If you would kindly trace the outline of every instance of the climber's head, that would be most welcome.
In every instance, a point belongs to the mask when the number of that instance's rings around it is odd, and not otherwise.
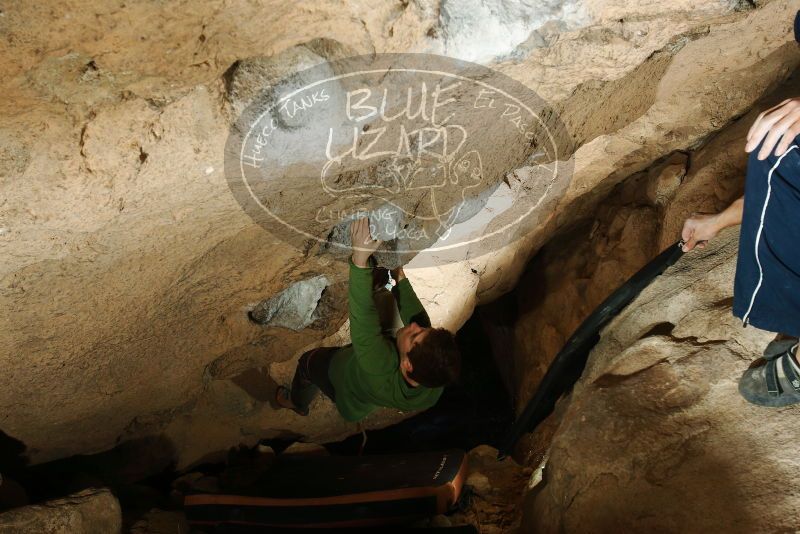
[[[398,330],[396,338],[398,350],[400,354],[400,369],[407,381],[413,385],[421,385],[429,387],[438,387],[447,385],[456,381],[460,373],[461,361],[460,352],[456,344],[453,334],[443,328],[422,327],[414,322]]]

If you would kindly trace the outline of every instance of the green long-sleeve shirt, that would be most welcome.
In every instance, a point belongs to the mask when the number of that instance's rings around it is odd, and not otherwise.
[[[399,354],[394,339],[382,334],[378,313],[373,300],[372,269],[356,267],[351,260],[349,278],[349,313],[352,344],[341,348],[334,354],[329,370],[329,377],[334,387],[338,411],[347,421],[359,421],[378,407],[390,407],[405,411],[414,411],[428,408],[435,404],[441,395],[443,388],[411,387],[404,379],[399,368]],[[400,281],[393,290],[403,324],[415,322],[421,326],[430,326],[430,321],[407,278]]]

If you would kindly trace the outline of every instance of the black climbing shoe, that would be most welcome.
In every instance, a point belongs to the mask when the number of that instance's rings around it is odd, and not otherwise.
[[[275,401],[277,405],[283,408],[290,409],[302,416],[307,416],[309,412],[308,409],[302,410],[291,401],[290,392],[289,388],[282,386],[278,386],[275,395]]]

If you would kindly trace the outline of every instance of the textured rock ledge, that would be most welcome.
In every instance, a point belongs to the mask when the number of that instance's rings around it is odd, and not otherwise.
[[[738,233],[730,230],[703,251],[689,254],[651,285],[604,331],[600,342],[591,355],[587,370],[568,401],[545,468],[545,484],[526,511],[526,520],[540,532],[584,531],[733,532],[788,532],[795,528],[796,496],[800,488],[795,475],[800,465],[797,455],[796,407],[769,410],[748,404],[737,392],[737,379],[775,335],[751,328],[743,329],[730,312]]]
[[[0,533],[7,534],[115,534],[121,532],[122,520],[119,502],[107,489],[88,489],[61,499],[52,500],[41,504],[27,506],[0,513]]]

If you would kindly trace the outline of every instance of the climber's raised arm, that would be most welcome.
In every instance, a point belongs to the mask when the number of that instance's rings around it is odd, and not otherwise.
[[[431,323],[429,317],[414,291],[401,266],[391,272],[397,282],[396,286],[392,288],[392,292],[396,301],[401,319],[404,325],[408,325],[413,322],[422,327],[430,327]]]
[[[372,268],[369,264],[369,257],[380,246],[381,241],[373,239],[370,233],[368,217],[364,217],[351,222],[351,238],[352,254],[349,270],[349,312],[351,339],[356,359],[361,366],[369,372],[380,372],[397,364],[388,357],[392,354],[391,341],[383,336],[378,313],[374,303],[372,292]]]

